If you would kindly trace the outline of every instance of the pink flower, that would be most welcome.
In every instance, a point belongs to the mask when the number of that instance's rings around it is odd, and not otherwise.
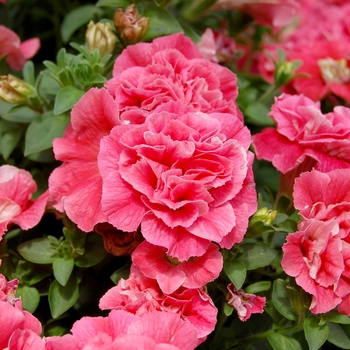
[[[283,247],[284,255],[281,264],[284,271],[290,276],[295,277],[296,283],[304,289],[308,293],[312,295],[312,301],[310,307],[311,312],[316,314],[328,312],[337,306],[342,300],[336,289],[338,283],[344,270],[344,262],[342,252],[343,245],[339,233],[339,226],[336,220],[330,220],[326,222],[312,219],[308,220],[302,220],[299,224],[297,233],[287,235],[287,241]]]
[[[281,49],[285,52],[287,61],[300,60],[302,64],[296,70],[297,76],[281,90],[291,94],[303,94],[315,101],[321,100],[332,94],[336,95],[350,102],[350,62],[349,58],[350,48],[350,33],[347,18],[350,13],[350,6],[348,2],[324,1],[306,1],[302,0],[295,20],[279,37],[276,43],[276,37],[266,35],[262,47],[263,51],[267,51],[277,59],[277,48]],[[274,66],[269,58],[261,53],[259,65],[260,72],[265,79],[272,83]]]
[[[112,310],[107,317],[85,317],[75,322],[72,328],[72,336],[64,336],[63,338],[53,337],[46,339],[46,350],[74,349],[79,349],[93,349],[110,350],[115,349],[134,350],[137,343],[137,349],[144,350],[154,349],[155,350],[194,350],[197,344],[197,333],[193,326],[184,321],[176,314],[165,312],[158,312],[154,311],[140,316],[134,315],[123,310]]]
[[[250,318],[251,314],[258,313],[263,313],[263,308],[266,303],[266,298],[264,297],[257,296],[253,294],[249,294],[245,293],[242,289],[237,290],[232,283],[227,286],[228,292],[226,297],[228,304],[232,306],[236,310],[239,317],[241,321],[245,321]]]
[[[295,181],[294,191],[293,196],[296,209],[299,209],[301,214],[305,220],[320,220],[326,224],[336,222],[337,231],[335,237],[332,241],[337,240],[337,245],[330,254],[327,249],[322,255],[317,252],[314,255],[318,254],[321,258],[333,261],[332,264],[336,267],[324,265],[324,270],[328,271],[328,274],[333,274],[334,278],[330,281],[333,286],[333,294],[327,289],[330,299],[339,302],[339,306],[338,311],[345,314],[350,315],[350,312],[348,307],[350,299],[350,272],[349,272],[350,260],[350,169],[339,169],[326,173],[322,173],[315,170],[301,174]],[[327,243],[327,248],[331,249],[332,245],[330,239]],[[317,283],[322,285],[318,279]],[[317,272],[320,276],[322,272]]]
[[[293,197],[294,197],[294,206],[305,219],[315,219],[325,221],[334,219],[339,223],[340,237],[346,240],[350,243],[350,169],[339,169],[326,173],[322,173],[318,171],[306,172],[302,174],[295,181]]]
[[[313,49],[311,54],[309,50],[309,43],[303,46],[294,48],[287,56],[289,60],[301,59],[302,65],[296,71],[297,74],[303,73],[302,76],[294,78],[285,89],[298,94],[303,94],[315,101],[321,100],[332,93],[350,102],[350,59],[348,59],[350,52],[350,36],[346,41],[344,37],[337,40],[324,40],[316,42],[312,45]]]
[[[223,63],[232,61],[233,57],[237,53],[237,49],[234,40],[228,36],[228,33],[223,29],[215,31],[208,27],[201,36],[201,40],[197,43],[197,47],[205,58],[210,61],[218,63]]]
[[[90,89],[73,108],[71,114],[71,122],[66,129],[62,138],[54,140],[53,149],[57,160],[63,161],[62,165],[54,170],[49,179],[49,188],[50,194],[57,202],[56,209],[66,213],[71,220],[76,223],[81,230],[88,232],[93,230],[94,226],[98,223],[107,221],[101,209],[102,181],[97,164],[100,140],[107,135],[114,126],[120,124],[118,108],[114,100],[105,89]]]
[[[42,330],[41,323],[32,315],[28,312],[22,309],[22,303],[20,299],[15,297],[15,293],[18,285],[18,280],[13,280],[8,282],[4,276],[0,274],[0,326],[1,330],[0,335],[0,349],[8,348],[11,350],[23,349],[30,350],[37,350],[44,349],[44,347],[36,347],[41,341],[39,336],[40,336]]]
[[[33,57],[40,48],[40,42],[38,38],[33,38],[25,41],[21,43],[18,35],[11,30],[4,26],[0,25],[0,58],[6,56],[6,61],[13,70],[21,70],[27,60]]]
[[[12,304],[14,304],[14,302],[20,300],[15,298],[16,291],[19,283],[19,279],[16,279],[9,281],[1,274],[0,275],[0,301],[7,301],[11,303]],[[1,260],[0,263],[1,265]]]
[[[237,0],[233,1],[229,0],[218,0],[211,9],[214,10],[231,10],[238,9],[252,16],[258,24],[267,26],[278,29],[290,23],[296,14],[299,3],[295,0]]]
[[[159,286],[164,293],[169,294],[173,293],[181,286],[188,288],[199,288],[204,286],[218,277],[223,267],[223,259],[221,254],[218,250],[218,246],[211,244],[205,253],[199,257],[194,257],[185,262],[181,262],[177,259],[166,255],[166,248],[155,246],[145,241],[136,248],[132,255],[132,260],[136,267],[147,277],[157,280]]]
[[[1,208],[0,215],[0,239],[7,230],[10,224],[14,224],[20,226],[23,230],[27,230],[37,225],[41,219],[45,209],[48,196],[47,192],[41,195],[38,199],[34,200],[31,199],[33,193],[37,190],[37,186],[30,173],[26,171],[10,165],[2,165],[0,168],[0,204]]]
[[[45,344],[45,340],[41,338],[38,334],[33,331],[29,329],[16,329],[9,340],[8,347],[5,349],[12,350],[46,350]]]
[[[276,122],[276,128],[266,128],[260,133],[253,136],[253,143],[257,158],[271,161],[277,170],[285,174],[296,168],[309,158],[314,160],[315,169],[325,172],[339,168],[350,168],[350,109],[341,106],[335,107],[332,113],[322,114],[319,108],[319,104],[315,103],[310,99],[302,95],[290,95],[284,94],[275,99],[270,115]]]
[[[121,279],[117,285],[109,290],[101,299],[99,305],[101,309],[121,309],[140,316],[155,311],[169,312],[178,314],[184,320],[185,320],[197,330],[198,344],[206,339],[207,335],[211,333],[215,327],[216,321],[217,310],[209,296],[205,292],[200,289],[189,289],[181,287],[173,293],[169,294],[163,293],[155,280],[146,277],[132,264],[130,276],[127,280]]]
[[[139,114],[139,121],[143,120],[147,114],[160,105],[170,101],[181,101],[185,104],[189,105],[202,112],[227,112],[241,116],[234,101],[237,96],[237,85],[236,76],[227,68],[205,60],[195,44],[181,33],[158,38],[151,43],[139,43],[135,45],[128,46],[115,61],[113,72],[113,78],[106,83],[108,90],[115,98],[121,111],[123,120],[129,120],[134,124],[136,115],[130,116],[128,112],[133,111]]]
[[[249,216],[256,210],[256,197],[251,169],[252,155],[247,151],[250,141],[250,135],[248,130],[237,117],[222,113],[205,114],[178,102],[170,102],[159,107],[146,118],[144,125],[120,125],[115,127],[110,134],[101,141],[99,157],[99,168],[103,181],[102,209],[111,224],[121,230],[130,232],[136,230],[141,223],[141,233],[148,242],[168,249],[167,254],[183,261],[195,256],[203,255],[212,241],[229,248],[234,244],[241,241],[246,230]]]

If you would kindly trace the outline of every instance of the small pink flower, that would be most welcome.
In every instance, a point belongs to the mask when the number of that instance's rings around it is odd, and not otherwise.
[[[258,313],[263,313],[263,308],[266,303],[266,298],[264,297],[257,296],[253,294],[249,294],[245,293],[242,289],[237,290],[232,283],[227,286],[228,292],[226,297],[228,304],[232,306],[236,310],[239,317],[241,321],[245,321],[250,318],[251,314]]]
[[[203,56],[205,58],[213,62],[220,63],[224,63],[232,61],[233,57],[237,53],[237,49],[234,40],[230,38],[224,29],[214,31],[210,28],[207,28],[202,35],[200,40],[197,44],[198,49],[199,49]]]
[[[10,165],[4,165],[0,167],[0,239],[7,230],[10,224],[14,224],[20,226],[23,230],[27,230],[37,225],[43,216],[48,196],[48,191],[35,200],[31,199],[33,193],[37,190],[37,186],[30,173],[26,171]]]
[[[167,294],[162,292],[156,280],[145,277],[133,264],[130,275],[127,280],[121,279],[117,285],[109,290],[100,300],[100,308],[104,310],[109,309],[124,310],[139,316],[155,311],[169,312],[178,314],[184,320],[193,325],[197,332],[198,344],[204,341],[208,335],[213,331],[216,321],[217,310],[209,296],[202,289],[189,289],[181,287],[173,293]]]
[[[284,255],[281,264],[284,271],[290,276],[295,277],[296,283],[312,296],[312,301],[310,307],[311,312],[316,314],[328,312],[338,305],[342,300],[338,292],[336,294],[336,287],[344,270],[344,261],[342,253],[342,242],[339,233],[339,225],[335,219],[325,222],[312,219],[308,220],[302,220],[299,224],[297,233],[287,235],[287,241],[283,247]]]
[[[170,101],[179,101],[196,109],[203,112],[226,112],[241,116],[234,101],[238,93],[236,76],[227,68],[205,60],[195,44],[181,33],[157,38],[151,43],[140,43],[128,46],[115,61],[113,72],[113,78],[106,83],[109,92],[114,96],[121,111],[123,120],[130,120],[130,112],[138,113],[141,121],[146,115],[160,105]]]
[[[294,191],[293,195],[295,206],[306,222],[313,220],[324,222],[324,225],[328,225],[333,222],[336,227],[336,234],[333,238],[328,238],[325,242],[324,252],[320,253],[309,245],[307,249],[303,247],[303,243],[306,238],[301,235],[302,252],[306,252],[309,249],[308,255],[320,261],[317,264],[309,263],[310,269],[312,264],[318,267],[317,273],[318,279],[315,278],[316,274],[310,275],[315,281],[317,288],[308,290],[304,287],[305,281],[300,284],[305,290],[314,295],[313,299],[317,298],[315,293],[321,291],[328,294],[328,299],[339,303],[338,311],[345,314],[350,315],[350,312],[348,307],[350,298],[350,274],[349,270],[350,264],[350,169],[338,169],[327,173],[323,173],[315,170],[301,174],[301,176],[295,180]],[[294,254],[291,247],[297,247],[294,245],[287,245],[286,250],[286,260],[288,264],[290,254]],[[319,279],[322,275],[326,276],[329,275],[327,285]],[[323,231],[317,230],[317,241],[321,242]],[[336,245],[333,249],[334,241],[337,241]],[[326,292],[320,287],[326,287]],[[287,242],[293,238],[287,238]],[[324,266],[323,271],[320,266]],[[328,283],[331,287],[327,288]],[[319,310],[318,306],[315,310]],[[318,244],[319,247],[323,245]]]
[[[22,309],[22,303],[20,298],[16,298],[15,294],[18,284],[18,280],[13,280],[8,282],[4,276],[0,274],[0,326],[1,330],[0,335],[0,349],[10,348],[14,350],[27,349],[29,350],[44,349],[44,346],[40,347],[35,347],[41,342],[40,335],[42,330],[41,323],[30,313]],[[27,347],[23,347],[25,343]]]
[[[211,244],[203,255],[199,257],[193,257],[187,261],[181,262],[177,259],[171,257],[166,254],[166,248],[155,246],[145,241],[136,248],[132,255],[132,260],[136,267],[147,277],[157,280],[159,286],[164,293],[169,294],[173,293],[181,286],[188,288],[199,288],[204,286],[218,277],[223,267],[223,258],[216,245]]]
[[[168,248],[167,254],[183,261],[193,256],[203,256],[211,241],[219,243],[223,247],[232,247],[233,244],[241,241],[246,230],[249,216],[256,210],[256,197],[251,169],[252,156],[247,149],[250,142],[250,135],[248,130],[237,117],[224,113],[202,113],[178,102],[169,102],[159,107],[146,118],[144,125],[118,125],[101,141],[99,159],[99,168],[103,181],[102,210],[107,216],[110,223],[117,228],[129,232],[136,230],[141,223],[141,231],[147,242]]]
[[[19,281],[18,279],[10,280],[12,281],[7,281],[5,277],[1,273],[0,276],[0,301],[7,301],[13,304],[16,300],[15,296]],[[0,263],[1,265],[1,260]]]
[[[21,43],[18,35],[8,28],[4,26],[0,25],[0,58],[6,56],[6,61],[13,70],[21,70],[27,60],[33,57],[40,48],[40,42],[38,38],[29,39]]]

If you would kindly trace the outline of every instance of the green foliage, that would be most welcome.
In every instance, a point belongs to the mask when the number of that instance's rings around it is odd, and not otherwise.
[[[131,3],[130,2],[129,0],[98,0],[96,4],[97,7],[113,7],[122,8],[127,6]]]
[[[326,323],[321,324],[320,320],[313,316],[310,316],[304,320],[304,330],[306,339],[309,345],[309,349],[312,350],[316,350],[320,348],[326,340],[328,338],[329,330],[328,324]]]
[[[242,262],[238,260],[234,261],[231,261],[227,259],[224,263],[224,271],[229,278],[232,283],[234,284],[237,289],[241,289],[246,278],[247,270],[245,266]]]
[[[290,294],[289,294],[287,289],[287,285],[283,280],[279,279],[278,279],[276,280],[275,280],[273,285],[272,300],[273,303],[278,312],[286,318],[293,321],[297,319],[297,316],[290,299]]]
[[[55,116],[63,113],[71,109],[78,100],[83,96],[85,92],[74,86],[70,85],[63,87],[58,93],[55,100],[54,112]]]
[[[76,279],[72,276],[67,283],[63,287],[56,279],[51,283],[48,296],[49,305],[50,305],[51,314],[54,319],[60,316],[74,305],[78,298],[79,294],[79,288]]]
[[[290,337],[288,337],[278,333],[273,333],[267,338],[273,350],[303,350],[298,342],[298,341]]]
[[[340,325],[335,323],[329,322],[327,322],[328,327],[329,331],[327,339],[329,342],[342,349],[350,349],[350,340],[349,338]]]
[[[143,38],[143,41],[149,41],[157,37],[161,36],[168,35],[179,32],[184,32],[181,26],[175,17],[171,13],[166,10],[162,8],[155,7],[151,7],[144,10],[143,16],[150,18],[150,22],[148,30]]]
[[[70,119],[68,115],[64,114],[55,116],[50,112],[43,114],[35,119],[29,126],[26,133],[25,142],[25,147],[24,154],[25,156],[45,150],[50,149],[52,145],[53,140],[58,137],[61,137],[65,129],[68,124]]]
[[[67,43],[76,30],[86,24],[92,19],[93,19],[97,16],[99,16],[103,13],[93,5],[85,5],[77,8],[68,13],[65,17],[62,23],[61,28],[61,35],[64,42]]]

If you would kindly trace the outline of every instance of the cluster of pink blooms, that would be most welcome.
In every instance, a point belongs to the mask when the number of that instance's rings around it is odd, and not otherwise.
[[[303,217],[298,226],[298,232],[287,235],[287,243],[283,246],[284,256],[281,264],[286,273],[296,278],[296,283],[313,296],[310,309],[314,313],[324,313],[338,306],[339,312],[349,315],[350,291],[349,278],[350,254],[349,225],[350,133],[350,109],[342,106],[335,107],[333,112],[323,114],[320,110],[319,104],[302,95],[289,95],[285,94],[275,99],[270,115],[277,124],[276,128],[267,128],[255,136],[253,142],[257,157],[270,161],[283,175],[285,186],[291,186],[295,180],[293,198],[295,207]]]
[[[205,59],[193,42],[180,33],[156,39],[151,43],[140,43],[126,48],[116,60],[111,78],[103,89],[90,89],[74,107],[71,114],[71,121],[62,138],[54,140],[55,158],[63,162],[49,177],[49,191],[57,209],[63,212],[85,232],[93,231],[98,224],[107,223],[122,231],[131,232],[140,229],[144,240],[132,253],[132,264],[130,278],[121,281],[100,300],[101,309],[128,311],[142,319],[149,313],[175,313],[195,330],[196,338],[195,346],[203,342],[215,327],[217,310],[206,291],[206,284],[219,276],[223,265],[223,259],[219,248],[231,248],[233,244],[241,242],[248,226],[248,220],[258,207],[252,169],[253,154],[249,150],[251,135],[235,102],[237,95],[236,76],[228,69]],[[126,315],[119,312],[112,315]]]
[[[346,1],[326,0],[298,0],[299,6],[295,19],[275,37],[266,37],[261,49],[270,53],[273,57],[277,58],[277,49],[281,48],[285,52],[287,61],[301,60],[302,64],[296,70],[297,76],[283,89],[286,93],[303,94],[315,101],[321,100],[332,93],[350,103],[350,27],[347,19],[350,13],[350,3]],[[264,53],[258,56],[259,73],[271,83],[273,79],[274,66],[268,55]]]
[[[171,350],[193,350],[198,344],[198,333],[196,326],[182,319],[176,312],[160,312],[153,309],[143,313],[134,314],[123,310],[112,310],[107,317],[85,317],[75,322],[72,328],[72,333],[61,337],[56,336],[41,338],[42,326],[38,319],[23,309],[21,299],[15,296],[19,280],[7,281],[5,277],[0,274],[0,325],[2,329],[0,336],[0,348],[11,350],[59,350],[102,349],[106,350],[117,349],[135,349],[135,343],[138,349]],[[194,302],[194,306],[200,306]]]

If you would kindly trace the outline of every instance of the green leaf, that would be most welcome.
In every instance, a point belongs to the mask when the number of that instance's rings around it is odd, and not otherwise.
[[[269,290],[271,287],[271,282],[269,281],[260,281],[262,282],[257,282],[246,287],[245,290],[246,293],[254,294],[260,292]]]
[[[257,103],[250,104],[244,111],[244,113],[247,118],[247,122],[251,124],[262,126],[272,126],[274,125],[274,121],[270,118],[268,117],[269,109],[264,104],[256,102]]]
[[[47,149],[49,150],[40,151],[42,152],[33,153],[27,156],[27,160],[28,159],[35,162],[46,163],[51,163],[55,161],[55,158],[52,149]]]
[[[278,333],[272,333],[267,339],[271,346],[274,350],[301,350],[301,347],[297,340],[293,339],[294,338],[287,337]]]
[[[187,7],[183,13],[183,17],[188,21],[198,20],[198,16],[212,5],[217,0],[204,0],[200,1],[190,1],[187,3],[191,5]]]
[[[223,307],[223,309],[224,313],[227,317],[231,315],[234,309],[233,307],[226,303],[225,303]]]
[[[183,29],[175,17],[171,13],[166,10],[162,8],[154,7],[149,7],[144,11],[143,16],[150,18],[149,27],[142,41],[149,41],[161,36],[169,35],[174,33],[183,32]]]
[[[340,325],[331,322],[327,322],[329,328],[329,332],[327,340],[331,343],[343,349],[350,349],[350,341],[348,337]]]
[[[331,322],[343,324],[350,324],[350,317],[346,316],[345,314],[341,314],[339,313],[335,310],[333,310],[323,315],[323,319],[324,319]]]
[[[17,105],[8,111],[8,113],[3,116],[4,119],[8,121],[22,123],[31,123],[31,122],[41,115],[38,112],[34,111],[28,107],[23,105]]]
[[[0,117],[4,119],[5,119],[8,113],[14,106],[14,104],[7,102],[1,99],[0,100]]]
[[[84,254],[75,260],[75,265],[79,267],[89,267],[97,264],[104,259],[107,254],[107,252],[104,247],[102,237],[93,233],[89,233],[86,239],[84,248],[85,250]]]
[[[76,302],[78,298],[79,294],[79,288],[76,280],[72,275],[71,277],[65,286],[60,285],[56,279],[51,284],[49,290],[48,298],[51,314],[53,318],[57,318],[73,306]]]
[[[113,7],[122,8],[127,7],[130,3],[130,1],[128,0],[99,0],[96,4],[95,6],[100,7]]]
[[[181,23],[181,25],[183,29],[185,35],[191,39],[194,43],[198,43],[199,42],[201,38],[199,34],[191,27],[185,23]]]
[[[26,133],[25,140],[25,148],[24,155],[27,156],[31,154],[46,150],[52,148],[52,143],[55,138],[61,137],[70,119],[68,115],[64,114],[58,116],[54,116],[48,113],[42,115],[33,121],[29,126]]]
[[[278,312],[286,318],[290,320],[296,320],[297,317],[293,308],[291,304],[290,297],[288,293],[283,280],[279,279],[278,279],[274,281],[272,295],[272,301],[274,305]]]
[[[55,99],[54,112],[55,115],[58,115],[71,109],[79,100],[85,93],[85,91],[83,91],[75,87],[76,86],[68,85],[70,86],[66,86],[59,91]]]
[[[22,303],[23,309],[27,310],[28,312],[33,313],[36,309],[40,301],[40,295],[37,289],[33,287],[30,287],[25,285],[23,286],[19,286],[16,292],[16,296],[20,296],[22,299]]]
[[[61,35],[63,42],[67,43],[75,31],[84,25],[88,23],[91,19],[95,17],[96,14],[100,14],[102,10],[96,9],[94,5],[83,5],[73,10],[66,15],[61,25]]]
[[[21,244],[17,248],[18,252],[26,259],[31,262],[39,264],[50,264],[53,262],[56,251],[55,247],[51,243],[47,238],[38,238],[25,242]]]
[[[27,61],[24,66],[23,71],[23,77],[24,81],[30,85],[35,86],[35,74],[34,65],[32,61]]]
[[[320,325],[320,320],[313,316],[310,316],[304,320],[304,330],[306,339],[309,345],[309,350],[318,350],[327,339],[329,331],[329,327],[328,327],[327,323]]]
[[[55,258],[53,261],[53,272],[56,279],[62,286],[65,286],[73,270],[74,266],[74,260],[71,258]]]
[[[235,285],[236,289],[241,289],[242,286],[246,278],[246,268],[244,264],[240,261],[234,261],[226,260],[224,263],[224,271],[229,278],[231,282]]]
[[[1,138],[1,147],[0,147],[4,160],[7,160],[11,154],[18,144],[21,139],[22,133],[22,129],[16,129],[18,130],[13,130],[3,134]]]
[[[277,254],[275,250],[268,247],[262,244],[256,243],[244,243],[239,246],[243,251],[243,255],[239,258],[245,266],[246,266],[247,270],[251,270],[266,266],[270,264]]]
[[[121,278],[126,279],[129,277],[130,273],[130,265],[128,264],[115,271],[110,277],[112,281],[116,284],[118,284],[118,283]]]

